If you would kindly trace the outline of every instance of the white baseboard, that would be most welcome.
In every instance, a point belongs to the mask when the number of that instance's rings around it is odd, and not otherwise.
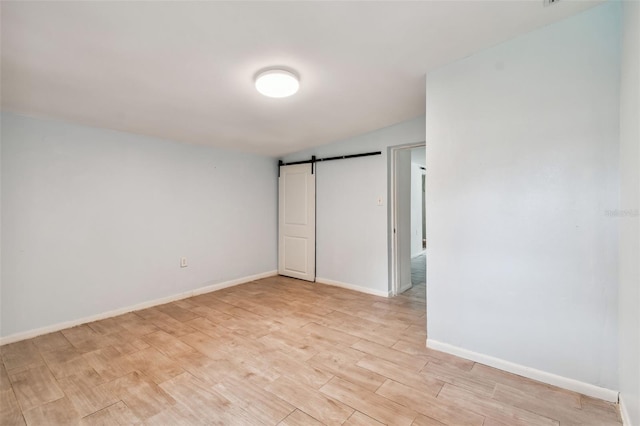
[[[318,277],[315,278],[317,283],[329,285],[343,288],[355,291],[382,297],[389,297],[389,292],[385,291],[377,290],[352,284],[345,283],[329,279]]]
[[[604,388],[587,383],[546,372],[480,353],[475,352],[431,339],[427,339],[426,347],[454,355],[525,377],[596,398],[611,402],[618,402],[618,392],[610,389]]]
[[[398,293],[402,293],[406,291],[411,288],[412,288],[412,283],[410,282],[403,285],[402,284],[398,292]]]
[[[631,419],[623,398],[621,394],[619,400],[619,407],[623,426],[633,426],[631,422]]]
[[[212,284],[185,292],[121,308],[74,320],[67,321],[44,327],[17,333],[8,336],[0,337],[0,345],[12,343],[84,324],[151,307],[164,304],[198,295],[215,291],[264,278],[278,275],[275,270],[223,282]]]

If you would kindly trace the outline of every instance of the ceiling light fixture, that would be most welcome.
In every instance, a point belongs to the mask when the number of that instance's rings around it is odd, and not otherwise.
[[[268,97],[277,98],[282,98],[290,96],[296,93],[299,88],[299,82],[298,77],[291,72],[279,69],[272,69],[260,73],[255,80],[255,87],[260,93]]]

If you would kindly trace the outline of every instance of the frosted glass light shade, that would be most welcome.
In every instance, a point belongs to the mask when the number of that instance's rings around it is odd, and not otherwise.
[[[293,73],[282,70],[270,70],[262,73],[256,78],[255,85],[257,90],[263,95],[274,98],[281,98],[290,96],[296,93],[299,88],[299,82],[297,77]]]

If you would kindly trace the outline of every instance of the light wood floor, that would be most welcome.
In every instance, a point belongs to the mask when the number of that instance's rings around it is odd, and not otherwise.
[[[281,277],[274,277],[54,333],[1,347],[3,365],[0,372],[1,424],[148,424],[167,425],[190,424],[260,425],[381,425],[461,425],[578,424],[609,425],[620,424],[616,406],[425,348],[425,287],[420,284],[397,298],[387,299]]]

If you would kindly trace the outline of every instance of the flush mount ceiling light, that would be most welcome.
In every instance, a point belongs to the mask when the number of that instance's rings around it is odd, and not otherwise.
[[[272,69],[260,73],[255,80],[255,87],[260,93],[268,97],[277,98],[282,98],[290,96],[296,93],[299,88],[299,81],[296,75],[288,71],[277,69]]]

